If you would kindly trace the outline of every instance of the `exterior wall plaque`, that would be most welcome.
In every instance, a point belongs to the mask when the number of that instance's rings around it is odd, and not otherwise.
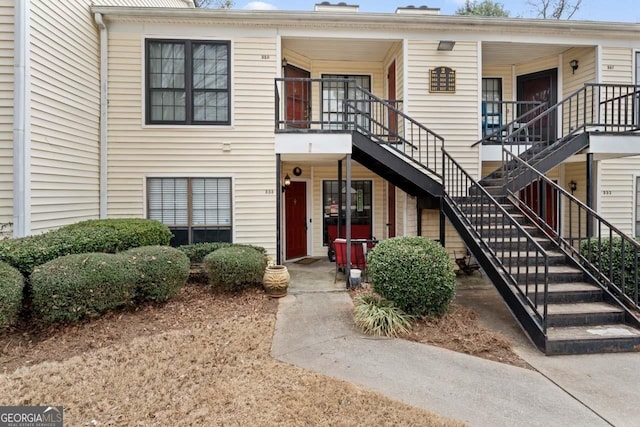
[[[455,76],[456,72],[452,69],[448,67],[436,67],[430,71],[430,92],[446,92],[451,93],[455,92],[456,79]]]

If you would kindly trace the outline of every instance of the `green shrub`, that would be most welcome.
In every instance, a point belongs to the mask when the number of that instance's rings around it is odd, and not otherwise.
[[[252,247],[239,245],[235,245],[230,247],[220,249],[208,255],[204,259],[205,269],[211,286],[225,290],[239,290],[252,285],[261,283],[267,263],[267,258],[262,252]]]
[[[591,239],[582,243],[580,250],[582,255],[587,259],[608,278],[611,271],[613,283],[622,288],[623,276],[624,273],[624,293],[632,297],[635,293],[635,273],[635,258],[634,253],[635,247],[631,242],[625,241],[624,246],[624,261],[622,252],[623,244],[622,238],[616,237],[612,239]]]
[[[70,225],[38,235],[17,239],[8,239],[0,241],[0,261],[4,261],[16,268],[25,276],[29,275],[35,266],[43,264],[58,257],[73,254],[96,252],[103,252],[112,253],[140,246],[157,245],[167,245],[171,237],[171,233],[168,227],[157,221],[137,218],[121,219],[91,220]]]
[[[232,243],[222,242],[211,242],[207,243],[199,243],[187,245],[183,245],[177,248],[181,251],[188,257],[191,263],[201,263],[207,255],[219,249],[232,246]]]
[[[22,306],[22,302],[24,283],[24,279],[18,270],[3,262],[0,262],[0,327],[9,326],[15,324],[17,320]]]
[[[370,253],[368,260],[368,274],[374,291],[384,298],[392,301],[402,310],[410,315],[421,316],[426,314],[441,315],[445,313],[454,296],[455,290],[455,274],[452,262],[445,249],[438,243],[422,237],[400,237],[383,241],[376,245]]]
[[[365,294],[356,298],[354,302],[355,307],[354,316],[356,325],[362,329],[364,333],[371,335],[386,336],[399,336],[408,333],[411,329],[411,317],[398,308],[390,301],[385,300],[373,294]]]
[[[144,246],[146,247],[134,248],[122,253],[123,256],[129,257],[130,263],[136,270],[136,299],[140,301],[148,300],[165,301],[177,293],[186,283],[189,277],[190,265],[188,257],[182,251],[166,246]]]
[[[36,267],[30,277],[33,309],[35,319],[43,322],[76,321],[86,316],[95,316],[115,308],[131,303],[135,293],[137,270],[131,267],[129,258],[119,254],[89,253],[85,254],[75,254],[61,257]]]

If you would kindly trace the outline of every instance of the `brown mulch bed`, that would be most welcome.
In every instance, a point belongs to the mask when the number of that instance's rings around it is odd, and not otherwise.
[[[64,405],[65,425],[84,426],[176,425],[181,426],[201,425],[224,426],[263,425],[346,425],[459,426],[463,424],[386,398],[357,386],[276,361],[270,354],[277,302],[266,297],[261,290],[253,289],[237,294],[215,294],[202,287],[190,285],[166,304],[148,304],[133,310],[123,310],[77,324],[0,332],[0,395],[1,405]]]
[[[402,336],[402,338],[421,343],[433,345],[478,357],[527,369],[534,369],[514,352],[510,340],[499,332],[492,331],[482,326],[477,315],[473,310],[452,302],[449,312],[441,318],[433,318],[425,317],[414,321],[412,330],[408,335]],[[372,292],[367,284],[365,287],[350,291],[352,298],[362,294]]]

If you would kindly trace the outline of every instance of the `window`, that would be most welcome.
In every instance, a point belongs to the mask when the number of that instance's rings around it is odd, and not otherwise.
[[[321,77],[330,80],[322,83],[322,113],[323,129],[347,129],[347,125],[355,120],[354,114],[346,114],[343,109],[343,101],[347,99],[352,100],[364,100],[366,99],[363,93],[356,90],[356,85],[370,92],[371,84],[369,76],[347,75],[336,75],[326,74]],[[360,116],[358,120],[362,126],[369,127],[369,121],[366,117],[370,115],[370,105],[367,101],[357,104],[358,110],[364,110],[365,114]]]
[[[363,238],[370,239],[372,235],[372,180],[352,180],[351,185],[351,210],[352,238]],[[333,227],[335,231],[331,234],[337,237],[338,211],[338,180],[327,180],[323,182],[323,243],[327,244],[329,237],[329,228]],[[345,231],[346,217],[344,213],[346,206],[346,182],[342,181],[342,189],[341,200],[343,204],[341,211],[341,237],[345,237]]]
[[[148,218],[158,220],[169,226],[174,235],[171,242],[172,246],[176,246],[193,243],[219,241],[232,242],[231,178],[147,178],[148,200]]]
[[[230,42],[146,40],[146,123],[151,124],[230,124],[230,119]]]
[[[482,78],[482,113],[483,137],[502,127],[501,101],[502,101],[502,78]]]

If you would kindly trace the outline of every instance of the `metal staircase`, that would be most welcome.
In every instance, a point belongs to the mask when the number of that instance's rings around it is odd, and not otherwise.
[[[443,138],[409,117],[391,103],[376,97],[364,89],[357,88],[355,99],[344,100],[342,130],[352,131],[352,155],[355,160],[411,195],[432,200],[446,215],[535,345],[546,354],[571,354],[622,351],[640,351],[640,328],[638,296],[640,245],[544,176],[545,172],[586,146],[589,132],[633,132],[637,130],[637,87],[614,85],[587,85],[562,102],[535,116],[516,128],[514,123],[505,125],[511,132],[502,140],[503,166],[479,183],[444,149]],[[520,189],[532,183],[549,185],[559,195],[558,210],[567,213],[567,217],[548,224],[544,209],[532,209],[519,200]],[[622,255],[635,260],[635,271],[619,274],[606,262],[605,255],[595,250],[614,237],[623,240]],[[559,137],[534,143],[535,135],[552,135],[550,129],[557,125]],[[278,122],[275,129],[283,129]]]

